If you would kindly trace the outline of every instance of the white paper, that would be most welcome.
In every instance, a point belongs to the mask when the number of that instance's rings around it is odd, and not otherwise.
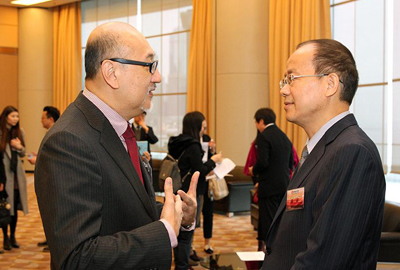
[[[259,252],[236,252],[241,261],[264,261],[265,253],[261,251],[257,251]]]
[[[217,163],[215,169],[214,167],[214,172],[218,179],[222,179],[224,177],[236,167],[234,166],[236,166],[234,162],[228,158],[224,158],[221,163]]]
[[[202,160],[203,163],[207,162],[208,156],[208,149],[209,143],[207,142],[203,142],[201,143],[202,147],[202,150],[203,148],[204,154]]]

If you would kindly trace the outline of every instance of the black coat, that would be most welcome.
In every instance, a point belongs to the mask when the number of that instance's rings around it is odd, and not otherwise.
[[[5,169],[3,161],[3,152],[0,152],[0,184],[3,184],[4,186],[3,192],[2,190],[0,193],[0,197],[6,198],[8,197],[7,193],[5,189],[6,182],[6,178]]]
[[[168,145],[168,151],[170,155],[177,159],[182,155],[180,159],[178,164],[181,171],[181,176],[184,177],[188,172],[190,173],[185,179],[182,186],[182,190],[188,191],[190,184],[192,174],[196,171],[200,171],[200,175],[197,187],[197,194],[205,194],[206,184],[205,178],[208,173],[215,168],[215,162],[211,159],[204,163],[203,164],[202,158],[204,154],[200,142],[189,136],[184,134],[180,135],[175,137],[170,137]]]
[[[256,180],[259,184],[258,191],[258,197],[263,198],[278,195],[283,195],[286,191],[287,186],[290,178],[290,170],[293,165],[293,158],[292,145],[290,141],[287,137],[275,124],[264,129],[264,131],[258,134],[256,140],[255,145],[257,149],[257,161],[253,168],[253,173],[256,177]]]

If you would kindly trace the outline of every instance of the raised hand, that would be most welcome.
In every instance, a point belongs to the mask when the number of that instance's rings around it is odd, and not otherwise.
[[[163,209],[161,215],[161,219],[165,219],[174,229],[176,236],[178,236],[180,230],[182,219],[183,212],[182,211],[182,201],[180,196],[178,195],[174,195],[173,193],[173,189],[172,180],[169,176],[165,182],[164,186],[165,196],[165,200]]]
[[[181,190],[178,190],[178,193],[182,199],[183,200],[182,205],[183,217],[182,224],[183,226],[187,226],[193,224],[194,221],[196,216],[197,209],[197,205],[196,192],[198,180],[200,174],[197,170],[193,175],[191,179],[191,181],[189,189],[187,193]]]
[[[14,149],[21,150],[23,148],[22,144],[19,138],[14,138],[16,139],[12,139],[10,142],[10,144]]]

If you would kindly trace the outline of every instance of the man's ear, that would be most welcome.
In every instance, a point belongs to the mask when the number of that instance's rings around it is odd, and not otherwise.
[[[116,68],[117,68],[112,61],[106,60],[102,63],[101,68],[101,72],[103,77],[105,81],[111,88],[115,89],[119,88],[119,84],[118,79],[116,73],[117,72]]]
[[[330,73],[327,77],[328,87],[327,85],[326,95],[327,97],[335,95],[339,90],[340,92],[340,80],[339,76],[335,73]]]

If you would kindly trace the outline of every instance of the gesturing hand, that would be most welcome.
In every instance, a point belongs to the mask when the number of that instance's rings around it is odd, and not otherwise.
[[[165,181],[164,187],[165,195],[165,200],[163,209],[161,215],[161,219],[165,219],[174,229],[176,236],[178,236],[180,230],[182,219],[183,212],[182,211],[182,201],[180,196],[178,195],[174,195],[173,193],[173,189],[172,180],[169,176]]]
[[[23,147],[21,142],[19,138],[14,138],[16,139],[13,139],[10,141],[10,145],[14,148],[18,150],[21,150]]]
[[[199,172],[195,172],[192,177],[189,189],[187,193],[181,190],[178,190],[178,194],[179,194],[183,201],[182,203],[183,217],[182,224],[183,226],[187,226],[193,224],[194,221],[196,216],[197,209],[197,205],[196,192],[198,180],[200,174]]]

